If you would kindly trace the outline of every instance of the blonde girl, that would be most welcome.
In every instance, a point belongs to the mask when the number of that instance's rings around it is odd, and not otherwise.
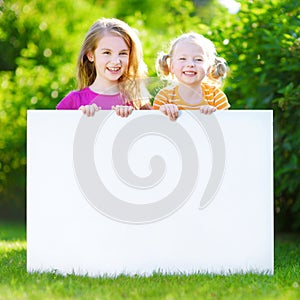
[[[176,120],[178,116],[178,110],[200,110],[201,113],[210,114],[217,110],[224,110],[230,107],[227,97],[219,88],[222,82],[222,79],[226,77],[227,68],[225,60],[217,56],[216,50],[213,43],[202,35],[195,33],[187,33],[180,36],[171,43],[169,54],[160,53],[157,60],[157,72],[162,77],[175,80],[175,84],[164,88],[158,92],[154,100],[153,109],[159,109],[172,120]]]
[[[103,18],[96,21],[91,27],[87,33],[80,52],[77,64],[77,76],[78,90],[72,91],[57,104],[57,109],[81,109],[85,115],[91,116],[100,109],[114,109],[119,116],[126,117],[131,113],[133,109],[151,109],[148,94],[142,83],[147,74],[147,69],[143,59],[143,55],[141,43],[135,31],[129,25],[122,21],[117,19],[109,19]]]

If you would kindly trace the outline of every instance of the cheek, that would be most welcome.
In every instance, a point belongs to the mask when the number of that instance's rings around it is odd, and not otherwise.
[[[210,70],[210,66],[208,64],[204,64],[203,67],[204,70],[206,74],[208,74]]]
[[[125,57],[121,58],[122,65],[126,67],[128,66],[129,62],[129,58],[128,57]]]
[[[174,74],[176,70],[176,65],[173,64],[175,63],[171,63],[170,66],[170,73]]]

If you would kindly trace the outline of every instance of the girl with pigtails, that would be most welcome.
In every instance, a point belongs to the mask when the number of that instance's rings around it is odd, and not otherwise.
[[[202,113],[206,114],[210,114],[218,110],[224,110],[229,109],[230,105],[226,96],[220,88],[222,81],[226,76],[227,68],[225,60],[217,55],[214,44],[208,39],[201,35],[196,33],[187,33],[180,36],[171,43],[169,54],[160,53],[157,59],[156,65],[159,76],[166,79],[175,79],[175,84],[165,87],[159,91],[154,100],[153,109],[160,110],[172,120],[176,120],[178,116],[178,110],[198,110]]]

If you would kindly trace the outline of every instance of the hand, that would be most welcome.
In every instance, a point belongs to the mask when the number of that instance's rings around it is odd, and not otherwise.
[[[175,121],[178,117],[178,109],[177,105],[173,104],[165,104],[161,106],[160,107],[160,111],[164,113],[164,114],[170,118],[170,120]]]
[[[84,114],[88,116],[94,116],[95,112],[102,109],[100,108],[102,107],[98,107],[94,102],[94,104],[82,106],[79,107],[79,111],[80,109],[83,113]]]
[[[124,106],[116,105],[118,106],[113,106],[112,109],[115,110],[117,115],[123,117],[128,117],[132,112],[134,110],[132,106]]]
[[[200,112],[204,114],[209,115],[216,111],[217,110],[216,107],[208,105],[202,105],[204,106],[200,106],[199,111],[200,109]]]

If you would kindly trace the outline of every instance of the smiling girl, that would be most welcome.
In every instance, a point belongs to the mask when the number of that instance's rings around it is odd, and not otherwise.
[[[172,79],[176,79],[176,84],[172,86],[166,87],[159,91],[155,98],[153,106],[154,109],[159,109],[172,120],[176,120],[178,116],[178,110],[200,110],[201,113],[210,114],[217,110],[224,110],[230,107],[226,96],[219,88],[221,83],[221,79],[225,77],[227,68],[224,60],[217,56],[214,44],[210,40],[199,34],[195,33],[188,33],[180,36],[172,42],[169,54],[160,54],[157,60],[157,69],[159,74],[165,77],[171,76]]]
[[[148,93],[142,83],[147,73],[147,69],[143,59],[142,49],[140,41],[135,32],[131,27],[122,21],[117,19],[107,19],[103,18],[95,22],[87,33],[80,52],[77,64],[77,74],[78,90],[72,91],[57,104],[56,109],[80,109],[88,116],[92,116],[97,111],[101,109],[107,110],[114,109],[119,116],[126,117],[131,113],[133,109],[151,109]]]

